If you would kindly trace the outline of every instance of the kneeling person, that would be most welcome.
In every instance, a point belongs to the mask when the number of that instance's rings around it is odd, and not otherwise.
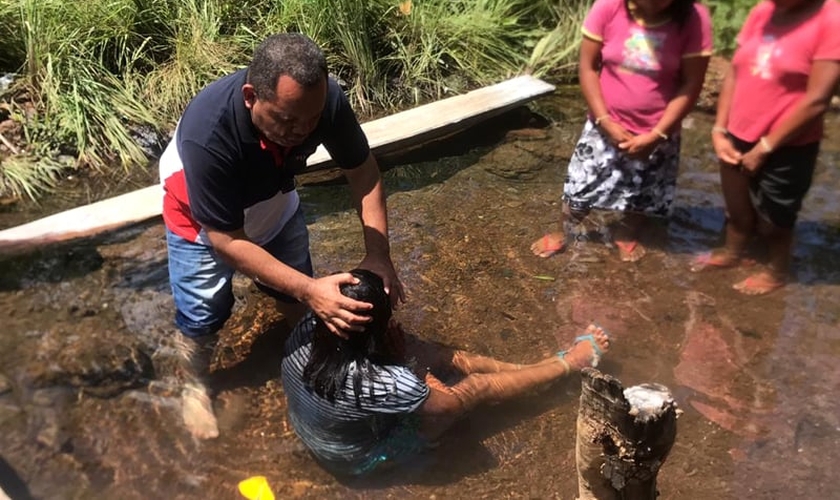
[[[480,403],[509,399],[529,393],[584,367],[593,366],[609,346],[608,334],[593,325],[575,343],[570,350],[531,365],[512,364],[423,341],[403,332],[401,328],[390,323],[391,307],[381,279],[370,271],[351,270],[360,283],[342,285],[341,292],[349,297],[372,304],[371,321],[364,332],[344,332],[344,338],[331,333],[317,316],[309,312],[297,326],[286,344],[282,367],[282,381],[287,398],[290,421],[296,433],[321,464],[335,474],[346,475],[364,474],[382,466],[401,462],[424,449],[454,422]],[[441,382],[437,377],[452,370],[464,375],[460,381],[451,385]]]

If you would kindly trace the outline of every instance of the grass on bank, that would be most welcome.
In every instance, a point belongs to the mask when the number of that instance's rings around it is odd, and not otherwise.
[[[0,73],[11,72],[19,75],[12,88],[0,96],[0,120],[11,118],[21,126],[25,143],[19,156],[0,158],[0,197],[22,195],[35,199],[46,191],[63,168],[124,169],[146,166],[150,152],[139,145],[138,135],[150,133],[165,141],[189,99],[208,82],[246,64],[256,44],[271,32],[298,31],[308,34],[324,48],[331,70],[345,85],[354,107],[364,118],[461,92],[526,71],[555,81],[574,77],[581,22],[592,0],[333,0],[103,0],[6,0],[0,4]],[[58,154],[76,159],[66,167],[55,166]],[[721,13],[732,0],[709,0]]]

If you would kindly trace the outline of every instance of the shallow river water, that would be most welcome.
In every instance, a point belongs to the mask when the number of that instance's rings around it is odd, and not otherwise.
[[[708,141],[711,117],[698,111],[686,121],[679,193],[671,221],[654,225],[648,235],[649,254],[637,264],[622,263],[604,239],[608,221],[596,215],[567,252],[548,259],[535,258],[527,247],[557,219],[564,170],[582,122],[583,106],[576,97],[539,100],[532,108],[542,119],[523,119],[522,109],[441,147],[420,152],[386,172],[393,256],[409,295],[397,316],[407,330],[424,337],[513,362],[533,361],[559,349],[594,319],[613,333],[614,347],[599,368],[629,385],[654,381],[670,387],[681,409],[677,441],[659,476],[660,498],[739,499],[840,498],[834,483],[840,456],[840,209],[836,194],[840,185],[840,116],[830,116],[819,169],[796,231],[794,275],[790,286],[764,297],[744,297],[729,288],[747,272],[735,269],[695,275],[687,271],[691,256],[719,243],[723,212],[716,168]],[[478,409],[450,432],[440,445],[410,468],[379,477],[340,483],[313,463],[288,426],[279,380],[279,351],[288,327],[246,280],[237,281],[237,310],[226,328],[214,363],[221,437],[197,443],[181,428],[170,341],[172,306],[168,290],[163,226],[156,220],[98,238],[47,249],[30,255],[0,260],[0,486],[13,498],[73,499],[238,498],[237,483],[250,476],[265,475],[278,498],[574,498],[577,486],[574,462],[575,418],[581,384],[576,376],[538,396]],[[310,225],[314,261],[318,275],[353,268],[362,257],[361,233],[344,186],[321,183],[300,189]],[[0,219],[7,226],[28,214],[6,213]]]

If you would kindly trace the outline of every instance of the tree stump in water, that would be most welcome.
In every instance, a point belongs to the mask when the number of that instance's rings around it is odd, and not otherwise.
[[[591,368],[582,370],[582,391],[577,423],[576,458],[579,488],[579,500],[654,500],[657,496],[657,474],[671,449],[676,436],[677,407],[667,387],[657,384],[645,384],[624,389],[620,381]]]

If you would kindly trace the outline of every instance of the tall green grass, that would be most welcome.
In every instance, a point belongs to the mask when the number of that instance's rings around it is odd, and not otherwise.
[[[557,79],[573,71],[581,21],[591,0],[414,0],[220,0],[6,0],[0,4],[0,71],[19,74],[13,89],[0,96],[0,119],[12,118],[22,125],[27,143],[20,154],[0,162],[0,195],[20,194],[34,198],[49,188],[60,171],[55,160],[59,154],[75,158],[70,168],[127,169],[147,164],[147,154],[136,142],[137,130],[156,131],[165,139],[189,99],[208,82],[246,64],[256,44],[272,32],[299,31],[308,34],[325,49],[331,71],[346,84],[351,101],[363,117],[414,105],[527,71]]]
[[[717,52],[724,55],[731,55],[734,51],[736,47],[736,37],[751,8],[758,3],[757,0],[705,0],[704,3],[709,7],[714,28],[715,46]]]

